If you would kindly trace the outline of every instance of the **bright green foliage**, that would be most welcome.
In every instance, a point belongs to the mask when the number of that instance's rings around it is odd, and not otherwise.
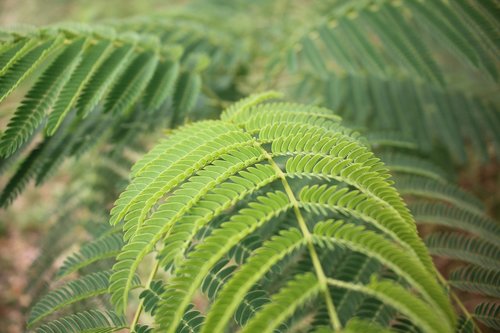
[[[277,322],[267,328],[271,331],[311,300],[328,303],[332,325],[338,325],[334,309],[334,295],[325,292],[328,285],[315,248],[337,243],[376,259],[402,276],[417,290],[428,306],[448,319],[440,329],[450,330],[454,321],[454,315],[444,294],[436,282],[434,270],[421,241],[416,236],[414,222],[395,190],[388,183],[386,170],[378,160],[325,110],[283,103],[257,104],[258,96],[240,102],[223,113],[224,121],[199,123],[182,128],[160,145],[164,151],[155,148],[133,167],[134,177],[126,191],[120,196],[112,213],[111,223],[123,222],[126,242],[115,264],[110,286],[113,302],[120,311],[127,306],[133,276],[146,255],[153,251],[157,243],[163,243],[157,264],[170,269],[172,275],[160,299],[155,314],[160,329],[174,332],[199,287],[214,301],[203,326],[203,332],[220,331],[230,322],[241,301],[274,265],[298,250],[306,250],[313,260],[312,272],[289,285],[304,284],[307,288],[284,287],[269,304],[262,307],[245,326],[249,331],[267,321],[259,318],[273,317]],[[263,243],[237,270],[222,260],[248,236],[259,235],[261,229],[285,216],[296,225]],[[324,234],[317,243],[308,229],[322,215],[347,217],[376,229],[371,240],[371,232],[347,223],[345,231]],[[220,215],[226,221],[203,239],[196,241],[198,232]],[[385,300],[395,296],[384,293],[392,288],[376,286],[374,291],[362,290],[368,294]],[[300,183],[303,176],[326,184],[316,189]],[[439,331],[430,321],[415,323],[425,329]],[[412,306],[415,295],[408,294],[408,308]],[[277,318],[272,311],[278,311],[281,315]],[[312,115],[307,118],[302,115],[308,112]],[[259,196],[252,196],[258,190]]]
[[[325,327],[338,329],[352,318],[365,299],[373,298],[393,311],[391,316],[402,316],[424,331],[435,332],[453,331],[455,316],[445,293],[438,283],[433,266],[421,240],[417,236],[413,218],[388,179],[387,168],[360,142],[357,134],[345,129],[328,110],[296,104],[262,102],[276,94],[254,95],[226,109],[220,121],[199,122],[182,127],[171,134],[133,167],[131,183],[116,202],[111,219],[112,224],[122,226],[125,238],[109,281],[111,300],[121,312],[129,306],[129,292],[136,286],[135,274],[147,269],[152,280],[163,269],[172,274],[167,283],[160,280],[147,281],[149,288],[142,291],[140,308],[156,317],[152,328],[179,333],[188,327],[201,332],[221,331],[225,327],[242,327],[244,331],[281,331],[299,322],[299,318],[325,307]],[[34,307],[34,319],[58,308],[54,301],[59,294],[62,305],[102,292],[101,284],[85,276],[55,291]],[[80,253],[68,259],[59,274],[64,275],[107,257],[116,251],[111,240],[119,240],[119,234],[114,232],[82,247]],[[344,256],[322,255],[339,251],[356,253],[358,257],[342,275],[329,268]],[[196,295],[201,291],[212,304],[206,314],[192,308]],[[364,260],[380,263],[367,271],[379,277],[380,281],[353,278],[364,271]],[[400,277],[400,281],[384,279],[380,266],[391,270]],[[145,266],[143,262],[151,251],[156,253],[154,264]],[[77,292],[66,293],[73,285],[80,286]],[[287,271],[298,272],[288,277],[280,275]],[[374,318],[374,323],[389,324]],[[297,262],[296,255],[305,258]],[[325,217],[334,219],[321,222]]]
[[[330,110],[291,103],[265,103],[276,93],[263,93],[240,101],[224,111],[220,121],[202,121],[181,127],[170,134],[132,167],[132,181],[117,200],[111,214],[112,232],[86,245],[65,263],[59,274],[64,275],[116,255],[116,262],[105,288],[86,275],[50,293],[33,308],[33,318],[40,318],[64,305],[106,292],[117,310],[124,311],[130,306],[130,292],[137,287],[136,274],[144,270],[150,271],[146,289],[140,293],[139,315],[142,311],[156,317],[153,326],[137,326],[135,330],[214,332],[241,327],[243,331],[283,331],[299,323],[301,317],[314,316],[309,329],[336,329],[356,327],[357,317],[365,318],[367,327],[392,327],[395,331],[452,332],[456,324],[455,314],[423,243],[417,236],[414,219],[393,186],[386,166],[374,156],[356,133],[344,128]],[[455,204],[470,203],[469,195],[449,185],[432,164],[422,163],[406,168],[396,167],[395,171],[410,178],[398,176],[396,185],[422,198],[412,207],[424,222],[452,225],[440,216],[461,222],[455,226],[475,235],[492,239],[498,236],[495,227],[480,213],[481,205],[473,203],[461,208],[437,203],[429,204],[422,199],[437,198]],[[456,256],[486,268],[471,266],[453,273],[449,280],[452,286],[470,291],[496,295],[495,268],[498,249],[486,240],[462,235],[433,235],[427,243],[432,253]],[[202,293],[210,305],[206,310],[193,306]],[[171,276],[166,282],[157,277],[163,269]],[[153,264],[144,265],[150,253],[155,253]],[[117,230],[123,228],[123,241]],[[76,293],[71,286],[79,286]]]

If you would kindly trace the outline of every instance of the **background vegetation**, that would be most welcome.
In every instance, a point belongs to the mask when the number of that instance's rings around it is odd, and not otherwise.
[[[52,179],[50,183],[35,189],[28,189],[24,196],[15,201],[12,206],[0,211],[0,266],[2,270],[0,282],[4,287],[0,290],[0,326],[5,332],[12,333],[23,332],[26,320],[26,307],[30,302],[30,297],[26,295],[24,288],[28,280],[28,268],[40,252],[41,239],[54,219],[53,213],[57,208],[57,197],[63,195],[69,182],[73,176],[70,165],[65,165],[59,174]],[[123,1],[75,0],[1,0],[0,5],[0,26],[5,27],[27,24],[32,25],[44,25],[64,21],[76,21],[89,22],[106,18],[116,18],[150,13],[157,10],[165,10],[175,4],[182,4],[183,1],[131,1],[124,6]],[[0,124],[3,129],[12,112],[12,107],[19,102],[20,97],[14,97],[10,102],[0,103]],[[20,256],[13,257],[9,253],[14,250]],[[0,183],[4,186],[7,179],[2,177]]]

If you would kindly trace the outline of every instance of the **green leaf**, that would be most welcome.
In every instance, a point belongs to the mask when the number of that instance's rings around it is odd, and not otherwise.
[[[76,68],[68,81],[62,89],[55,103],[52,111],[49,115],[46,130],[46,135],[53,135],[60,125],[64,118],[74,106],[84,87],[103,60],[104,60],[106,52],[110,50],[111,42],[107,40],[103,40],[89,47],[82,56],[82,60]]]
[[[130,109],[143,93],[147,85],[155,72],[158,62],[158,57],[151,53],[142,53],[135,58],[117,81],[108,95],[104,107],[104,112],[108,112],[116,114],[124,112],[126,113]]]
[[[44,119],[48,110],[54,102],[62,86],[66,83],[75,67],[79,61],[85,41],[85,39],[80,39],[67,46],[43,74],[26,96],[21,105],[17,110],[7,126],[7,129],[0,139],[0,156],[7,157],[11,155],[25,142],[33,135]],[[49,50],[49,45],[46,50]]]
[[[499,321],[500,313],[500,305],[497,303],[487,302],[483,302],[478,305],[474,310],[474,317],[489,327],[498,330],[500,329],[500,319]]]
[[[109,88],[115,83],[119,75],[125,67],[128,64],[133,53],[134,46],[130,44],[126,44],[113,50],[110,55],[106,58],[92,76],[87,82],[77,102],[76,106],[79,115],[83,117],[87,116],[92,111],[108,92]]]
[[[49,322],[49,323],[42,326],[35,331],[38,333],[109,333],[118,331],[127,328],[124,318],[110,311],[103,312],[96,310],[88,310],[90,311],[81,312]]]
[[[62,42],[61,36],[43,42],[22,56],[20,57],[15,56],[12,65],[4,68],[5,72],[0,75],[0,102],[8,95],[32,72],[46,59],[51,52],[58,48]],[[32,47],[28,41],[27,48]],[[53,84],[56,82],[50,82]]]
[[[448,281],[455,288],[473,293],[477,293],[499,298],[500,298],[500,286],[497,281],[500,281],[500,271],[490,270],[480,267],[471,265],[462,267],[451,272]]]
[[[48,315],[55,311],[65,307],[73,303],[81,301],[85,299],[106,293],[108,287],[108,283],[111,272],[99,272],[84,276],[76,280],[69,282],[63,286],[50,292],[42,297],[31,310],[28,320],[28,324],[31,326]]]

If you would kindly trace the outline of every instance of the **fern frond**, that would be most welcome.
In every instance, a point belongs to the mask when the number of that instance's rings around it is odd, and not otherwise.
[[[300,233],[297,229],[283,231],[280,236],[276,236],[269,241],[263,244],[240,270],[228,282],[212,306],[211,310],[207,315],[206,321],[202,332],[210,332],[222,327],[227,323],[236,309],[239,302],[251,288],[253,284],[259,280],[266,272],[270,268],[277,262],[298,249],[305,245]]]
[[[276,97],[275,92],[250,96],[223,112],[222,120],[201,122],[184,126],[172,132],[132,167],[132,179],[111,210],[110,229],[67,260],[58,274],[63,276],[114,255],[120,247],[106,287],[112,304],[119,313],[127,313],[137,273],[148,273],[148,279],[139,294],[140,301],[130,326],[137,330],[175,333],[181,331],[220,332],[233,329],[251,332],[258,330],[270,332],[288,327],[309,330],[320,328],[340,331],[356,315],[370,299],[382,315],[373,315],[374,323],[363,326],[378,328],[376,323],[396,329],[414,327],[426,332],[452,332],[456,321],[449,299],[439,282],[429,254],[418,236],[413,217],[390,179],[389,169],[369,149],[359,134],[343,127],[339,118],[327,109],[288,103],[261,102]],[[155,318],[151,327],[139,324],[143,310]],[[72,294],[59,302],[63,305],[79,297]],[[49,314],[58,307],[53,301],[45,314]],[[136,69],[140,71],[150,63],[141,62]],[[367,274],[374,274],[374,279],[370,282]],[[140,60],[152,59],[144,54]],[[138,115],[131,110],[130,119]],[[341,218],[347,222],[333,222]],[[146,256],[153,261],[146,264]]]
[[[189,145],[185,143],[195,144],[195,141],[189,141],[191,136],[205,134],[201,131],[201,128],[210,128],[213,132],[210,133],[213,135],[220,135],[225,131],[229,131],[232,129],[224,124],[220,124],[214,121],[201,121],[181,127],[171,135],[164,139],[141,158],[137,163],[132,166],[131,173],[132,178],[137,178],[142,173],[153,166],[160,158],[164,158],[165,154],[171,149],[178,146],[182,147],[183,142],[188,147]],[[210,137],[201,136],[199,140],[206,140]],[[112,212],[112,217],[118,210],[118,208],[114,208]],[[123,216],[120,214],[115,218],[119,221]],[[158,170],[156,173],[161,174]]]
[[[240,214],[232,217],[230,221],[222,225],[220,229],[215,230],[205,241],[201,247],[200,245],[183,266],[178,268],[175,281],[166,290],[162,298],[165,300],[170,293],[182,296],[184,298],[177,297],[177,302],[173,303],[169,302],[162,304],[162,318],[159,322],[161,326],[165,317],[165,323],[169,323],[167,317],[180,315],[179,311],[185,306],[202,281],[207,269],[213,265],[225,255],[227,251],[257,228],[290,208],[290,205],[283,192],[269,193],[268,196],[259,198],[260,202],[249,205],[250,209],[242,210]],[[263,204],[266,202],[273,203],[271,207]],[[195,274],[187,275],[187,272],[198,272]],[[243,296],[247,292],[242,290]],[[203,265],[199,262],[203,260]],[[224,240],[223,244],[220,240]]]
[[[485,269],[477,266],[465,266],[451,272],[448,280],[453,287],[470,292],[483,294],[498,298],[500,297],[500,287],[497,282],[500,281],[500,272],[498,271]]]
[[[135,234],[125,246],[132,250],[125,256],[118,255],[116,267],[122,267],[112,278],[113,282],[122,280],[130,278],[139,263],[143,258],[163,236],[167,232],[172,228],[172,224],[179,221],[179,226],[182,226],[182,217],[186,210],[193,208],[203,210],[211,207],[215,212],[221,212],[225,205],[231,205],[230,197],[216,195],[210,197],[210,192],[216,184],[228,180],[238,172],[255,163],[262,160],[261,152],[252,147],[241,147],[239,150],[222,156],[221,162],[193,177],[191,181],[183,184],[181,188],[155,211],[146,224],[139,226]],[[125,300],[129,289],[125,286],[123,290],[113,293],[113,300],[118,304]],[[207,195],[207,202],[200,201],[200,197]],[[201,221],[207,221],[211,214],[207,214],[207,218],[203,215]],[[164,225],[163,220],[168,217],[171,223]],[[193,197],[189,195],[195,191],[199,191],[197,196]],[[220,199],[228,200],[222,205],[218,204]],[[249,180],[241,177],[242,181],[248,184]],[[197,220],[185,219],[191,224]],[[255,182],[259,183],[261,179],[257,178]],[[253,178],[250,173],[249,178]],[[126,223],[124,228],[128,228]],[[131,257],[132,253],[136,254]]]
[[[176,333],[195,333],[200,332],[200,330],[204,320],[204,316],[197,310],[190,307],[185,313],[178,328],[177,327]]]
[[[495,244],[490,243],[480,238],[473,238],[457,232],[442,232],[431,234],[424,240],[431,254],[443,256],[470,263],[489,269],[500,270],[500,248]]]
[[[84,244],[77,253],[75,253],[67,257],[57,273],[57,277],[62,277],[72,273],[95,262],[103,259],[115,257],[123,246],[122,235],[118,233],[113,233],[111,234],[97,239],[91,242]]]
[[[48,38],[40,43],[34,42],[27,42],[26,44],[30,49],[30,51],[18,58],[18,53],[11,59],[12,65],[7,64],[2,70],[2,80],[0,86],[0,102],[15,89],[36,67],[38,65],[53,51],[59,47],[63,40],[60,35],[53,38]],[[52,82],[53,84],[57,82]]]
[[[160,280],[155,280],[150,283],[149,288],[144,290],[139,296],[140,299],[143,299],[144,310],[154,316],[157,306],[158,302],[165,289],[163,282]]]
[[[399,249],[381,236],[369,231],[365,230],[361,232],[362,228],[340,222],[327,221],[317,223],[313,232],[313,237],[318,236],[317,241],[332,245],[341,244],[366,255],[375,258],[398,274],[399,276],[403,277],[415,288],[426,295],[425,298],[430,301],[435,303],[443,312],[448,317],[453,319],[453,314],[447,307],[447,297],[441,292],[441,288],[435,281],[434,277],[426,272],[424,266],[403,257]]]
[[[385,327],[389,326],[391,321],[396,314],[396,310],[383,302],[375,298],[371,297],[367,297],[363,302],[356,312],[356,316],[365,320],[380,324]]]
[[[99,295],[103,294],[107,291],[111,272],[99,272],[84,276],[76,280],[71,281],[61,287],[50,292],[39,300],[32,309],[27,324],[31,326],[53,312],[76,302]],[[135,281],[137,284],[138,280]]]
[[[146,90],[144,98],[145,106],[146,110],[156,110],[164,103],[168,96],[171,96],[175,86],[179,73],[179,68],[180,66],[178,62],[170,61],[166,61],[166,62],[158,64],[158,67],[149,85]]]
[[[231,322],[236,312],[246,312],[240,307],[245,298],[273,268],[298,250],[305,251],[311,256],[312,264],[303,265],[299,274],[313,272],[318,285],[314,293],[324,299],[331,327],[338,327],[340,322],[326,281],[328,272],[320,265],[316,248],[338,243],[374,258],[403,277],[417,294],[409,296],[425,304],[446,319],[441,328],[454,325],[454,317],[445,294],[436,282],[433,266],[422,242],[418,239],[413,219],[397,192],[391,186],[387,169],[363,144],[356,134],[344,129],[327,109],[279,103],[259,104],[259,100],[274,94],[250,96],[223,114],[224,121],[209,121],[183,127],[162,142],[133,167],[133,179],[127,189],[116,202],[112,211],[111,224],[123,223],[125,243],[114,267],[109,289],[112,302],[120,312],[127,308],[132,279],[146,256],[152,252],[157,254],[151,277],[161,268],[172,274],[162,294],[149,297],[149,291],[142,295],[156,304],[155,316],[158,330],[175,332],[199,289],[205,292],[212,303],[202,326],[202,332],[222,331]],[[308,228],[318,224],[311,208],[315,205],[333,213],[341,212],[359,223],[363,221],[375,226],[379,235],[352,226],[320,240]],[[259,247],[237,268],[227,261],[245,240],[270,228],[272,236]],[[242,329],[249,329],[263,318],[282,306],[273,302],[279,293],[268,297],[272,301],[250,312],[252,316]],[[273,324],[276,329],[311,297],[306,295],[284,311]],[[323,186],[307,186],[304,178],[327,184]],[[414,323],[428,329],[436,323],[431,321]],[[289,220],[290,215],[296,219],[278,227],[277,222]],[[207,235],[196,236],[208,227]],[[146,308],[151,311],[148,300]]]
[[[221,287],[225,284],[237,267],[236,265],[228,265],[229,260],[222,260],[214,266],[206,276],[204,280],[201,285],[201,291],[210,299],[215,299]]]
[[[427,160],[412,155],[399,153],[392,153],[388,154],[384,153],[379,153],[378,156],[386,164],[388,168],[394,172],[399,173],[417,175],[433,179],[439,182],[445,182],[449,181],[449,175],[443,170]]]
[[[111,311],[104,312],[96,310],[91,310],[83,312],[77,313],[48,323],[37,329],[36,333],[90,333],[92,332],[107,333],[115,332],[127,328],[124,318]]]
[[[187,116],[187,112],[193,108],[196,102],[197,97],[201,90],[201,76],[197,73],[184,73],[179,76],[178,86],[173,97],[173,103],[177,110],[177,111],[173,116],[171,122],[171,127],[174,128],[181,124],[181,120],[182,120]]]
[[[66,115],[75,104],[78,97],[86,84],[104,58],[104,54],[111,48],[111,41],[103,40],[94,45],[89,46],[88,51],[82,56],[82,60],[75,69],[68,82],[62,89],[60,94],[54,105],[53,110],[49,115],[46,130],[47,135],[53,135]]]
[[[272,297],[271,302],[265,305],[244,327],[242,332],[273,332],[281,323],[295,311],[298,306],[318,296],[321,290],[321,285],[312,273],[307,273],[303,275],[295,276],[293,280],[289,281],[288,284]]]
[[[9,68],[13,64],[21,57],[25,54],[37,43],[34,39],[30,40],[26,38],[22,38],[17,41],[9,42],[2,44],[0,51],[1,56],[0,57],[0,75],[3,75]]]
[[[200,200],[199,206],[207,210],[194,216],[188,216],[172,227],[170,240],[165,240],[164,248],[160,251],[161,265],[167,268],[172,262],[176,263],[182,255],[187,249],[188,244],[192,241],[195,235],[199,230],[200,226],[204,225],[210,220],[218,216],[223,212],[234,204],[236,200],[240,200],[252,194],[261,188],[275,180],[276,176],[268,166],[258,166],[255,168],[251,167],[245,171],[231,177],[232,184],[221,184],[218,189],[214,189],[212,195],[208,194],[206,200]],[[267,211],[263,207],[263,211]]]
[[[336,186],[329,187],[324,185],[320,186],[315,185],[310,187],[306,186],[302,190],[300,195],[301,201],[305,209],[323,215],[328,215],[328,211],[334,212],[338,212],[358,218],[371,224],[391,238],[399,242],[402,246],[415,253],[422,261],[427,268],[432,270],[432,265],[426,258],[426,250],[419,239],[413,234],[403,227],[408,223],[399,221],[389,210],[383,208],[368,196],[362,194],[355,191],[349,191],[345,188],[338,189]],[[379,221],[383,221],[382,216],[387,218],[384,223]],[[401,226],[401,229],[393,228],[397,225]]]
[[[412,176],[399,176],[395,178],[395,187],[403,194],[447,202],[476,214],[482,214],[484,211],[484,204],[479,199],[464,191],[458,187],[450,183],[440,183],[426,177]]]
[[[80,97],[77,102],[76,107],[80,115],[84,117],[92,111],[114,83],[120,73],[127,65],[133,53],[133,45],[127,44],[112,51],[112,52],[102,63],[93,76],[89,80]]]
[[[158,61],[154,54],[143,53],[134,58],[130,65],[118,80],[110,92],[104,105],[104,112],[117,113],[127,112],[136,102],[152,77],[157,67]]]
[[[378,281],[374,279],[367,285],[361,285],[332,279],[328,279],[328,283],[334,286],[358,291],[379,299],[397,309],[408,317],[414,323],[425,331],[432,332],[436,332],[451,331],[451,328],[447,322],[443,322],[440,317],[431,311],[426,304],[414,296],[401,286],[390,281]]]
[[[57,153],[60,147],[64,147],[72,141],[70,140],[65,140],[66,138],[61,131],[55,135],[42,141],[31,151],[18,168],[14,175],[9,180],[5,186],[0,196],[0,206],[6,206],[12,202],[24,189],[32,178],[36,178],[38,181],[45,177],[51,171],[51,167],[57,165],[58,159]],[[75,115],[69,115],[61,126],[64,130],[70,127]]]
[[[499,244],[500,240],[500,225],[494,220],[484,214],[480,214],[464,209],[459,206],[453,206],[440,203],[433,203],[418,202],[408,205],[418,223],[441,225],[459,229],[476,235],[494,244]]]
[[[475,2],[465,1],[461,2],[455,2],[451,5],[458,9],[459,15],[466,18],[470,24],[468,26],[478,39],[482,39],[482,44],[487,47],[494,53],[498,48],[496,45],[492,45],[492,41],[498,39],[499,34],[495,30],[494,21],[491,16],[495,10],[494,8],[488,8],[488,1],[484,2],[474,1]],[[493,68],[490,74],[495,76],[496,72]]]
[[[221,115],[221,120],[225,121],[235,117],[238,114],[246,111],[253,107],[262,103],[269,100],[280,98],[283,96],[281,93],[274,91],[268,91],[270,92],[259,93],[251,95],[234,103],[231,106],[227,107]]]
[[[256,235],[254,235],[245,238],[242,242],[240,242],[233,247],[228,254],[229,258],[234,259],[236,263],[240,265],[244,263],[253,252],[256,249],[261,245],[262,241],[260,237]]]
[[[474,310],[474,317],[489,327],[496,329],[500,329],[500,322],[499,318],[500,310],[500,306],[498,303],[488,302],[483,302],[478,305]]]
[[[247,323],[249,319],[253,317],[259,310],[261,307],[270,301],[269,297],[264,290],[256,289],[246,294],[240,305],[236,311],[235,310],[234,318],[237,324],[242,327]]]
[[[353,318],[347,323],[345,329],[341,332],[350,333],[364,332],[377,333],[387,333],[392,331],[388,330],[374,323],[364,320],[357,318]],[[325,332],[327,332],[326,329]]]
[[[464,316],[460,316],[458,322],[456,332],[457,333],[473,333],[475,327],[472,318],[465,318]]]
[[[366,127],[373,131],[398,131],[410,137],[421,148],[428,152],[434,143],[444,144],[457,162],[462,163],[468,158],[464,145],[473,145],[473,154],[485,161],[492,155],[485,149],[492,139],[498,147],[498,139],[494,125],[484,121],[483,117],[490,117],[487,105],[492,104],[498,109],[498,101],[492,96],[467,89],[455,84],[457,66],[450,67],[447,60],[451,58],[458,61],[460,75],[467,76],[471,65],[477,69],[481,80],[494,91],[498,81],[498,65],[494,56],[498,53],[498,20],[488,14],[495,6],[491,5],[486,11],[480,1],[462,1],[458,4],[441,0],[427,3],[412,0],[404,2],[381,1],[331,2],[323,7],[312,22],[297,20],[303,29],[282,32],[285,41],[278,44],[280,48],[270,62],[270,72],[274,74],[288,67],[289,77],[284,75],[287,85],[292,80],[295,94],[304,100],[323,103],[341,113],[345,119],[360,127]]]
[[[10,180],[6,185],[2,192],[0,196],[0,206],[5,206],[11,203],[17,196],[27,185],[30,179],[38,172],[39,166],[40,156],[44,155],[45,151],[47,150],[47,146],[46,142],[42,142],[36,147],[22,163],[19,167],[16,173]]]
[[[471,31],[464,25],[462,17],[461,19],[449,4],[447,5],[443,2],[438,1],[424,6],[420,3],[416,2],[411,2],[411,6],[415,9],[416,14],[436,29],[437,32],[441,34],[441,38],[456,48],[470,61],[475,65],[479,67],[481,65],[487,68],[492,76],[497,77],[495,65],[491,66],[490,51],[484,48],[485,45],[478,40],[478,36],[473,35]],[[475,50],[470,46],[475,45]]]
[[[151,17],[143,19],[147,23],[158,24],[159,30],[151,29],[144,33],[135,33],[125,28],[126,24],[107,24],[92,26],[72,24],[66,24],[17,32],[5,32],[13,39],[1,44],[0,57],[0,101],[17,87],[19,83],[32,73],[44,68],[47,62],[52,62],[25,97],[0,139],[0,156],[15,158],[22,146],[32,138],[38,128],[42,128],[47,138],[61,131],[65,137],[73,139],[79,134],[86,138],[72,145],[60,146],[53,152],[55,162],[47,163],[37,180],[40,184],[65,157],[78,155],[87,150],[101,138],[112,141],[117,137],[109,134],[123,126],[128,135],[120,134],[120,141],[130,141],[135,138],[134,131],[126,122],[145,121],[155,129],[162,125],[154,115],[172,119],[172,123],[181,123],[198,101],[202,86],[207,87],[209,81],[202,80],[202,72],[211,67],[209,57],[215,53],[214,46],[222,36],[210,40],[210,32],[203,29],[198,29],[197,34],[211,50],[208,57],[200,49],[192,48],[187,40],[165,38],[176,26],[159,24],[160,20]],[[71,127],[64,130],[60,126],[74,108],[78,114]],[[227,74],[227,83],[231,84],[236,72],[232,66],[239,66],[239,56],[232,65],[230,73],[218,67],[221,72]],[[174,100],[175,111],[169,108],[160,110],[168,99]],[[100,114],[95,117],[93,127],[87,120],[89,113]],[[227,35],[224,43],[231,45],[227,38],[237,38]],[[10,197],[14,198],[18,191],[11,191]],[[181,17],[174,17],[173,21],[182,21]],[[224,48],[222,56],[230,51]]]
[[[344,281],[349,281],[355,283],[368,283],[371,276],[380,272],[382,265],[376,260],[359,252],[347,251],[346,257],[345,257],[337,261],[340,263],[339,267],[334,269],[334,273],[332,274],[332,278]],[[337,288],[335,288],[332,292],[336,306],[336,310],[339,315],[339,319],[344,322],[349,319],[355,317],[356,313],[358,309],[366,299],[366,296],[360,293],[354,291]]]
[[[111,212],[112,216],[111,220],[114,225],[129,213],[130,208],[141,209],[142,213],[129,214],[133,217],[125,221],[125,238],[129,238],[128,231],[128,225],[140,224],[148,210],[156,203],[152,199],[145,203],[141,197],[152,188],[156,189],[152,197],[158,200],[169,190],[212,161],[218,154],[250,145],[250,137],[242,135],[238,136],[231,136],[235,131],[236,127],[212,123],[208,123],[209,128],[214,130],[200,133],[201,124],[189,127],[184,131],[178,134],[179,142],[175,136],[169,144],[170,147],[154,158],[151,162],[147,162],[144,169],[129,185],[130,191],[125,191],[120,197]],[[206,156],[197,166],[190,163],[192,159],[197,159],[199,155]],[[168,156],[167,169],[163,170],[158,167],[165,157]],[[188,168],[185,173],[178,174],[178,170]],[[173,155],[177,150],[180,155]],[[140,177],[141,173],[148,177]],[[190,150],[179,150],[184,148]],[[150,159],[150,155],[145,158]]]
[[[7,157],[11,155],[25,142],[33,135],[34,131],[38,128],[45,116],[47,110],[54,101],[62,86],[66,83],[75,67],[79,61],[85,43],[85,39],[81,39],[75,41],[64,50],[54,61],[34,86],[27,94],[21,105],[16,111],[13,117],[7,126],[7,129],[0,139],[0,156]]]

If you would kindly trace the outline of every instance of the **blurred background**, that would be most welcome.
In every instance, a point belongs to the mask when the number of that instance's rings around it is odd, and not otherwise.
[[[105,1],[95,0],[0,0],[0,24],[5,27],[11,25],[24,24],[41,25],[48,24],[60,21],[77,21],[88,22],[108,18],[122,17],[147,13],[164,9],[187,2],[182,0],[172,0],[166,1],[152,0],[130,1],[109,0]]]

